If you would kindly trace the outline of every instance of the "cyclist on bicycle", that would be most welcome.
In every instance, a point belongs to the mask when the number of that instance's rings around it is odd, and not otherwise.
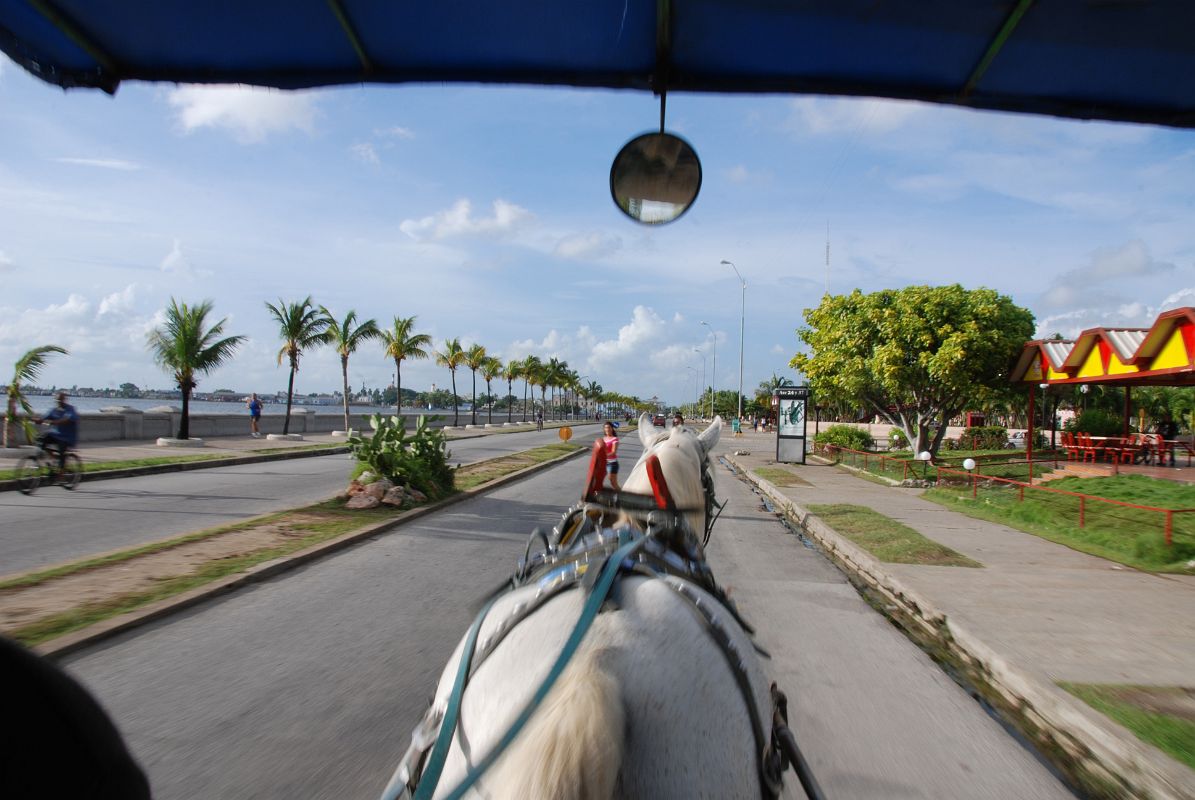
[[[50,452],[57,452],[59,471],[64,470],[66,454],[77,445],[79,416],[75,408],[67,402],[67,394],[60,391],[57,395],[57,406],[45,415],[34,421],[49,424],[52,428],[39,436],[39,443],[42,448]]]

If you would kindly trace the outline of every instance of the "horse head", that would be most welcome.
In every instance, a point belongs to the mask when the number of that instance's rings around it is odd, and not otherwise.
[[[694,534],[700,539],[706,524],[705,476],[709,468],[709,454],[718,441],[723,424],[721,417],[716,417],[709,427],[700,432],[688,426],[673,427],[658,433],[652,425],[650,415],[644,414],[639,419],[638,432],[644,451],[624,483],[623,492],[654,495],[663,506],[682,510]]]

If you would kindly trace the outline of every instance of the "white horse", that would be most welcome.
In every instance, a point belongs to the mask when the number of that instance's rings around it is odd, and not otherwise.
[[[675,588],[658,578],[624,573],[551,691],[502,755],[479,777],[465,796],[518,800],[546,798],[761,798],[761,747],[748,705],[748,694],[770,737],[773,706],[769,684],[750,641],[729,610],[714,597],[689,583],[688,589],[700,602],[714,624]],[[533,583],[503,595],[487,612],[476,639],[478,651],[489,650],[491,636],[499,640],[469,679],[461,700],[459,720],[433,796],[446,798],[496,746],[542,683],[561,653],[586,600],[585,589],[562,591],[523,619],[520,614],[542,588]],[[702,476],[723,424],[720,417],[702,433],[683,426],[656,433],[645,414],[637,428],[645,451],[626,480],[623,491],[652,495],[654,484],[647,463],[654,456],[677,509],[684,510],[697,537],[705,530],[706,508]],[[466,642],[462,640],[441,679],[424,732],[434,739],[440,713],[448,704]],[[720,629],[743,665],[738,677],[710,629]]]

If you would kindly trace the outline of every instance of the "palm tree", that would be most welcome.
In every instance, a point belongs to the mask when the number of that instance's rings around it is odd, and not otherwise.
[[[357,315],[355,310],[348,311],[343,320],[338,322],[326,307],[321,305],[320,309],[326,319],[326,328],[321,337],[322,342],[333,346],[340,357],[342,367],[344,423],[346,434],[350,431],[349,418],[349,398],[348,363],[350,355],[366,340],[379,338],[382,334],[374,319],[369,319],[357,325]]]
[[[280,299],[277,306],[267,302],[265,306],[279,326],[279,334],[284,344],[277,354],[277,364],[282,365],[284,357],[289,361],[289,372],[286,414],[284,424],[283,435],[288,434],[293,400],[293,391],[295,374],[299,367],[299,360],[304,350],[323,343],[322,336],[327,326],[327,318],[314,306],[310,294],[300,303],[286,303]]]
[[[162,368],[171,373],[182,394],[182,411],[177,439],[189,439],[189,404],[192,391],[197,385],[196,374],[207,374],[227,361],[246,337],[238,335],[221,338],[226,318],[208,327],[206,318],[212,309],[212,301],[204,301],[194,306],[177,302],[172,296],[170,305],[165,311],[165,320],[162,326],[151,331],[147,338],[148,347],[155,360]]]
[[[481,368],[487,357],[485,346],[475,343],[464,353],[464,362],[472,370],[472,424],[476,425],[476,376],[477,370]]]
[[[437,365],[446,367],[450,370],[452,379],[452,390],[454,406],[454,426],[459,425],[459,406],[455,383],[455,370],[464,363],[465,353],[460,344],[459,337],[445,341],[444,349],[434,354]]]
[[[543,366],[541,361],[536,355],[529,355],[523,359],[520,370],[521,376],[525,382],[525,389],[523,411],[523,421],[526,422],[528,413],[528,391],[529,387],[539,385],[536,381],[539,373]]]
[[[487,389],[487,394],[489,398],[489,405],[487,422],[492,425],[493,397],[491,387],[491,381],[495,378],[503,375],[503,365],[501,361],[495,357],[489,356],[485,358],[480,367]]]
[[[541,394],[541,407],[546,419],[548,416],[548,407],[546,397],[546,392],[550,382],[549,371],[549,365],[539,362],[536,366],[532,379],[532,384],[539,387]]]
[[[596,415],[596,408],[597,402],[603,393],[603,387],[595,381],[591,380],[583,387],[583,396],[593,403],[594,412]]]
[[[544,378],[546,385],[552,388],[554,411],[558,411],[558,405],[556,399],[556,388],[563,385],[564,374],[568,363],[554,357],[549,359],[544,371]]]
[[[429,358],[429,353],[425,348],[431,345],[432,341],[428,334],[413,334],[413,329],[416,316],[405,318],[395,317],[392,329],[382,331],[381,336],[386,355],[394,359],[396,368],[395,376],[396,388],[396,412],[401,420],[401,363],[403,359],[421,360]]]
[[[47,357],[52,354],[67,354],[67,349],[54,345],[44,345],[29,350],[15,363],[13,377],[7,388],[7,406],[4,420],[3,445],[6,448],[16,445],[12,433],[16,423],[18,405],[27,418],[34,415],[32,407],[22,390],[22,383],[29,383],[36,380],[47,361]],[[32,442],[35,438],[36,431],[26,418],[22,423],[27,441]]]
[[[522,375],[522,362],[517,359],[511,359],[505,366],[502,373],[502,377],[506,379],[508,383],[508,392],[507,396],[508,408],[508,423],[513,422],[513,408],[514,404],[513,387],[513,380],[520,378]]]

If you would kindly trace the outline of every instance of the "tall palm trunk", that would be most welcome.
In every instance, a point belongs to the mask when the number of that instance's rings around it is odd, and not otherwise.
[[[185,440],[189,439],[189,404],[192,387],[189,381],[184,381],[182,384],[182,411],[177,438],[181,440]]]
[[[401,359],[395,359],[396,369],[396,414],[402,421],[401,402],[402,398],[401,391],[401,377],[400,373],[401,369]]]
[[[513,410],[513,378],[508,378],[508,394],[507,398],[508,406],[508,423],[512,422]]]
[[[344,428],[347,436],[349,432],[349,388],[347,376],[347,372],[348,356],[341,356],[342,366],[343,392]]]
[[[477,421],[476,416],[476,370],[472,370],[472,390],[471,413],[471,421],[475,426]]]
[[[525,387],[523,407],[523,422],[528,422],[528,401],[529,381],[525,381]]]
[[[488,405],[488,410],[487,423],[492,425],[493,398],[492,394],[491,383],[488,379],[486,382],[487,387]]]
[[[285,436],[289,434],[289,425],[291,417],[293,398],[293,386],[295,373],[297,369],[297,365],[292,357],[288,382],[287,403],[283,434]]]
[[[459,407],[457,395],[455,387],[455,369],[451,373],[452,390],[454,403],[454,427],[459,425]]]
[[[541,386],[541,405],[545,418],[550,419],[549,409],[548,408],[546,398],[546,394],[547,386]]]

